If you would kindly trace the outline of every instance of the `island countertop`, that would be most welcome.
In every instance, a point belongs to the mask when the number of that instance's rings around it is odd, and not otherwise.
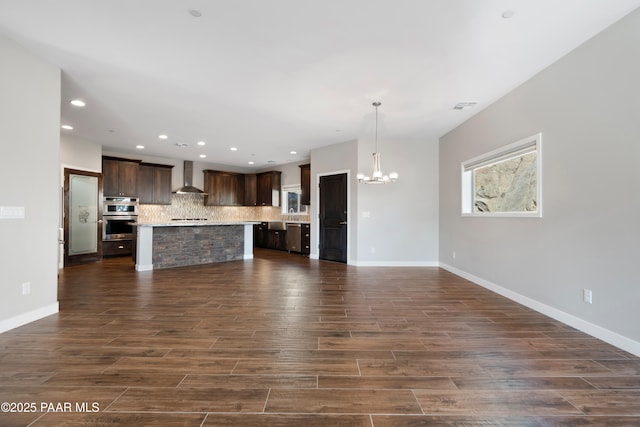
[[[198,220],[194,220],[186,219],[184,220],[175,220],[163,222],[140,222],[132,223],[132,225],[139,227],[173,227],[196,226],[215,226],[238,225],[248,225],[259,224],[261,221],[220,221]]]

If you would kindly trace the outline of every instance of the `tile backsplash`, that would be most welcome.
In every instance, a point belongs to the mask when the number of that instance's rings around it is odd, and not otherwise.
[[[249,207],[239,206],[235,207],[217,206],[204,206],[204,194],[172,194],[171,205],[140,205],[138,219],[139,223],[166,223],[175,218],[186,219],[200,219],[205,218],[211,221],[275,221],[284,220],[309,221],[309,216],[297,216],[283,215],[280,207]]]

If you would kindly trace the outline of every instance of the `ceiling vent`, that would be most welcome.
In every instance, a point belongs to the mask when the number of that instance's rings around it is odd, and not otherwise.
[[[477,104],[477,102],[460,102],[453,107],[454,110],[463,110],[472,108],[476,106]]]

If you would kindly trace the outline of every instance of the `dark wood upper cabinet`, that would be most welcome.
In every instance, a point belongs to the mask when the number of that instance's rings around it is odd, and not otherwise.
[[[205,197],[205,205],[210,206],[242,206],[244,202],[245,178],[243,174],[210,170],[204,170],[204,190],[207,194]]]
[[[103,178],[103,193],[105,197],[138,197],[138,173],[140,161],[103,156],[102,166]]]
[[[257,205],[262,206],[280,206],[281,171],[271,171],[257,174]]]
[[[148,204],[171,205],[172,165],[161,165],[157,164],[141,163],[139,167],[138,178],[139,203],[144,204]]]
[[[310,164],[305,164],[299,166],[301,170],[301,194],[300,203],[303,205],[310,205]]]
[[[257,206],[257,174],[244,174],[244,206]]]

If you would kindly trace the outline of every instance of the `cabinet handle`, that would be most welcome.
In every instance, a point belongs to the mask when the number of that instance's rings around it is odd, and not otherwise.
[[[120,249],[124,249],[124,246],[121,245],[117,247]]]

